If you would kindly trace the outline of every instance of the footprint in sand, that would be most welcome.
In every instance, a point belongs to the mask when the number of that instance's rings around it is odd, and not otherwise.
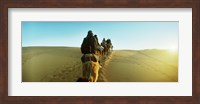
[[[64,78],[66,77],[61,77],[62,80],[66,79]]]
[[[58,75],[53,75],[53,78],[58,78]]]

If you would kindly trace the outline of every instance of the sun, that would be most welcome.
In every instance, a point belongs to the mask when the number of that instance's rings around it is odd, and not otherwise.
[[[172,46],[168,49],[170,52],[175,52],[179,49],[174,45]]]

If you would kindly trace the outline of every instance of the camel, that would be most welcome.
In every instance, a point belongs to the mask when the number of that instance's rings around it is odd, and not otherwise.
[[[82,66],[83,75],[83,79],[84,78],[88,79],[89,82],[97,82],[98,78],[99,66],[99,62],[87,61],[88,62],[84,62]]]
[[[78,79],[77,82],[79,81],[80,82],[88,82],[86,81],[91,82],[96,82],[98,78],[98,74],[100,66],[100,65],[97,58],[99,57],[97,56],[96,56],[93,54],[86,54],[82,56],[81,59],[82,63],[82,67],[83,77]]]

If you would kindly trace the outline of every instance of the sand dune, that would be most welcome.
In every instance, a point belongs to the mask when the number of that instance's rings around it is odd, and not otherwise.
[[[73,82],[77,80],[82,74],[81,67],[82,64],[80,60],[81,55],[80,48],[64,47],[23,47],[22,66],[22,81],[25,82]]]
[[[168,51],[162,50],[147,50],[137,51],[127,50],[123,50],[121,51],[114,51],[111,58],[109,62],[104,68],[104,73],[106,80],[106,81],[111,82],[177,82],[178,80],[178,58],[177,53],[172,53]]]
[[[117,50],[112,52],[112,54],[107,57],[101,57],[101,63],[103,64],[103,68],[99,72],[99,77],[98,82],[174,82],[178,81],[178,59],[177,54],[166,51],[160,50],[143,50],[139,51],[125,50]],[[82,64],[80,60],[81,55],[80,48],[70,47],[23,47],[22,52],[23,52],[22,57],[22,81],[25,82],[75,82],[82,74],[81,68]]]

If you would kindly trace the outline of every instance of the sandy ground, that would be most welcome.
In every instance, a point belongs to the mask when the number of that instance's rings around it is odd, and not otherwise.
[[[167,51],[155,50],[143,50],[139,51],[125,50],[120,50],[122,51],[117,50],[112,52],[108,57],[102,57],[101,60],[103,67],[99,72],[98,82],[174,82],[178,81],[178,60],[177,53],[172,53]],[[22,57],[22,81],[25,82],[75,82],[82,74],[81,68],[82,64],[80,60],[81,55],[80,48],[68,47],[23,47],[22,52],[23,52]]]
[[[30,47],[26,48],[23,48],[22,65],[22,81],[25,82],[73,82],[77,80],[82,75],[81,66],[82,64],[80,59],[81,55],[80,48],[60,47]]]
[[[104,75],[105,81],[112,82],[177,82],[178,80],[178,57],[177,53],[161,50],[148,50],[138,51],[125,50],[121,51],[114,51],[110,57],[108,61],[107,65],[104,66]]]

